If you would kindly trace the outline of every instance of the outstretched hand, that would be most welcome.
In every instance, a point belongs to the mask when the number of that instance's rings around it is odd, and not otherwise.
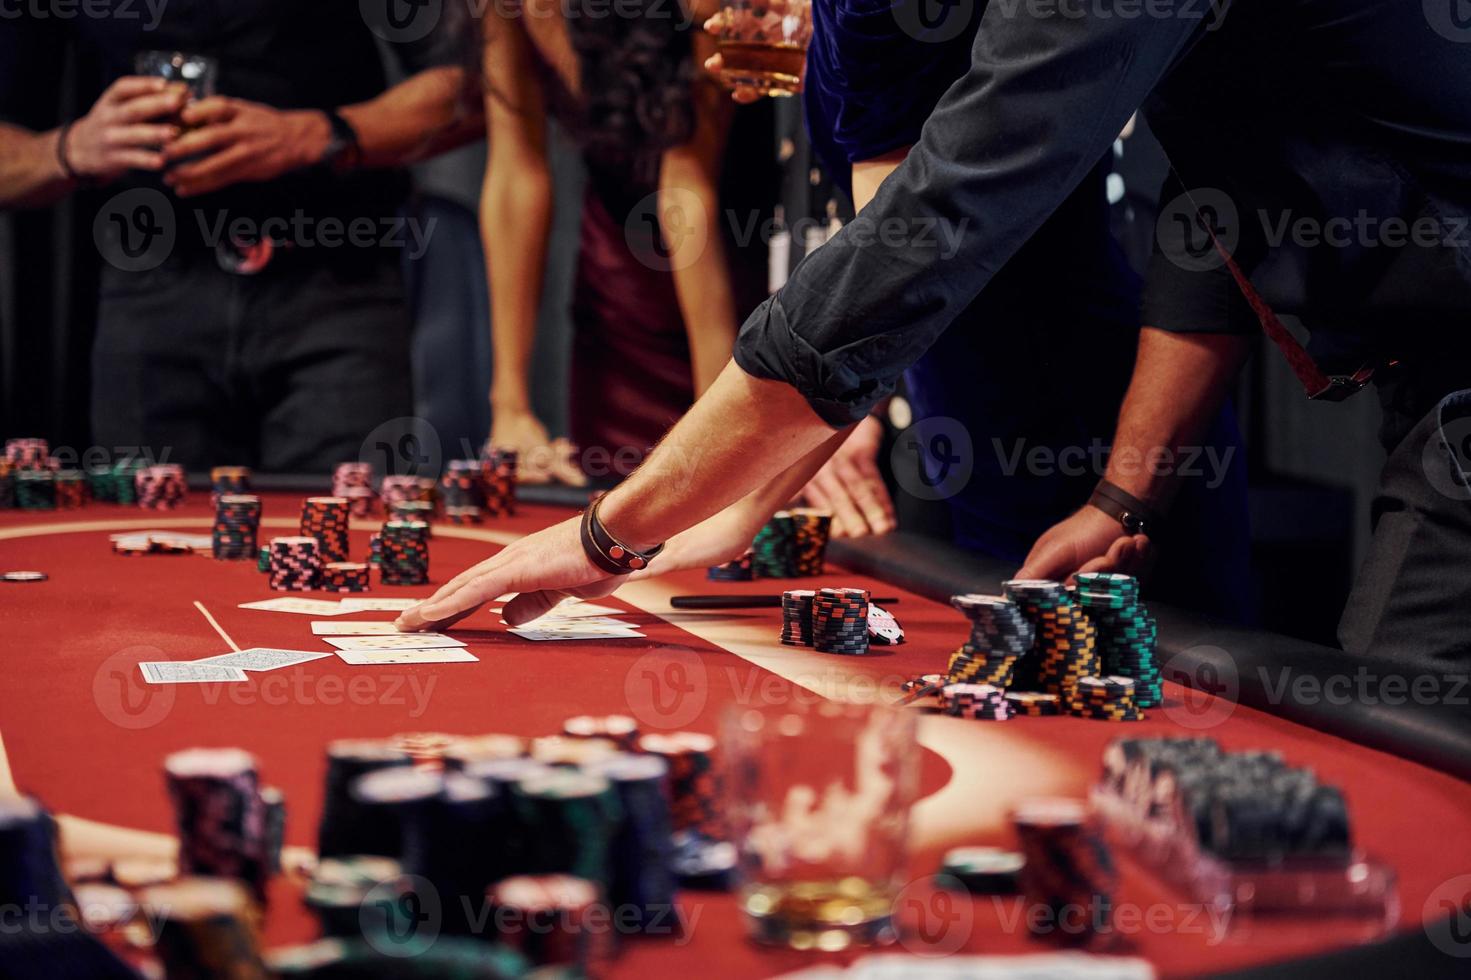
[[[1145,571],[1153,558],[1152,542],[1146,535],[1127,535],[1118,521],[1094,507],[1085,506],[1070,517],[1052,527],[1037,540],[1016,576],[1020,579],[1048,579],[1064,581],[1080,572],[1116,572],[1138,575]]]

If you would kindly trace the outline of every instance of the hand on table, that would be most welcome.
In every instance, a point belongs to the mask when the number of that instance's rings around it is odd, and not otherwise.
[[[598,568],[587,558],[580,541],[580,515],[512,543],[492,557],[455,576],[426,601],[404,612],[395,622],[401,631],[438,631],[453,625],[504,593],[518,593],[505,605],[502,616],[513,627],[540,617],[567,597],[595,598],[611,594],[622,581]]]
[[[187,86],[169,83],[159,78],[129,76],[118,79],[101,96],[86,115],[76,121],[68,133],[63,151],[71,167],[81,176],[107,182],[130,170],[161,171],[167,163],[161,148],[177,137],[181,130],[174,120],[190,98]]]
[[[267,181],[291,171],[315,165],[323,158],[331,139],[331,128],[324,113],[303,110],[283,111],[262,104],[228,97],[211,97],[185,105],[181,117],[184,125],[191,128],[165,147],[165,155],[171,166],[164,180],[181,197],[201,195],[240,183]]]
[[[1078,512],[1046,531],[1035,543],[1016,577],[1022,579],[1049,579],[1064,581],[1079,572],[1116,572],[1139,575],[1145,571],[1153,558],[1152,544],[1146,535],[1127,535],[1118,521],[1092,506],[1084,506]]]
[[[832,534],[838,537],[858,537],[888,533],[896,527],[893,503],[876,462],[883,434],[882,422],[870,415],[859,423],[837,451],[804,488],[801,494],[810,505],[832,511]]]
[[[485,448],[514,450],[518,455],[517,477],[519,482],[530,484],[545,484],[553,481],[576,487],[587,486],[587,477],[573,460],[577,449],[565,438],[551,440],[545,427],[535,415],[528,411],[492,410],[492,429]]]

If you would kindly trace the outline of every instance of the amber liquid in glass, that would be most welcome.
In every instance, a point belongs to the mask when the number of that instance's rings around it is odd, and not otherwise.
[[[723,64],[722,77],[727,85],[748,87],[765,95],[782,96],[795,95],[801,91],[805,62],[805,46],[789,42],[741,41],[720,41],[719,48]]]

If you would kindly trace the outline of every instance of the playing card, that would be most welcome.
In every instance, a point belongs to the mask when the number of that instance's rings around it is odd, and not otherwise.
[[[519,628],[551,628],[594,629],[600,627],[613,627],[629,629],[636,628],[636,624],[610,617],[579,617],[568,618],[560,616],[553,612],[538,619],[522,624]],[[507,622],[502,618],[502,624]]]
[[[625,615],[627,611],[604,605],[576,600],[563,603],[551,611],[557,615],[569,618],[578,618]]]
[[[313,634],[320,636],[389,636],[400,635],[392,621],[318,621],[311,624]]]
[[[195,661],[193,663],[233,667],[248,671],[266,671],[296,665],[331,656],[330,652],[290,650],[267,648],[250,648],[235,652],[231,652]]]
[[[190,662],[140,662],[138,665],[147,684],[174,684],[197,683],[237,682],[248,680],[244,671],[236,667],[201,664]]]
[[[340,615],[343,611],[338,602],[294,597],[280,597],[271,599],[240,604],[239,608],[281,612],[319,616],[331,616]]]
[[[397,665],[478,662],[478,658],[464,648],[448,648],[413,650],[339,650],[336,655],[344,662],[351,665],[371,666],[376,665]]]
[[[464,642],[442,634],[428,633],[406,633],[393,636],[370,636],[324,637],[325,641],[340,650],[367,651],[437,649],[467,646]]]
[[[367,597],[363,598],[344,598],[339,601],[340,611],[344,613],[353,612],[378,611],[404,611],[418,604],[422,600],[407,598],[379,597]]]
[[[646,635],[635,629],[627,627],[590,626],[584,624],[562,623],[555,623],[528,627],[511,628],[510,632],[525,639],[538,641],[557,640],[585,640],[646,637]]]

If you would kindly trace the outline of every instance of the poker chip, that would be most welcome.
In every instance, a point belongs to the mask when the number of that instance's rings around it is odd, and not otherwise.
[[[1077,576],[1076,601],[1097,629],[1101,673],[1131,678],[1136,684],[1135,701],[1139,707],[1155,707],[1162,703],[1162,671],[1157,661],[1157,629],[1153,616],[1139,599],[1139,584],[1134,577],[1116,573],[1084,573]]]
[[[215,517],[211,532],[212,557],[222,560],[250,560],[259,555],[258,534],[263,504],[258,496],[230,493],[217,497]]]
[[[812,590],[789,590],[783,593],[782,606],[783,621],[780,636],[780,642],[786,645],[813,645],[813,600],[817,593]]]
[[[37,571],[12,571],[0,573],[0,581],[16,583],[28,583],[49,581],[49,577],[46,573]]]
[[[1002,688],[988,684],[949,683],[940,690],[940,702],[942,713],[955,717],[982,720],[1009,720],[1012,716],[1012,710]]]
[[[1071,690],[1082,676],[1096,676],[1100,670],[1095,627],[1074,603],[1061,583],[1047,580],[1013,580],[1001,583],[1004,595],[1013,600],[1033,626],[1035,633],[1033,655],[1027,658],[1015,679],[1014,687],[1024,690],[1039,690],[1062,696]]]
[[[972,894],[1013,894],[1020,890],[1020,874],[1025,864],[1023,854],[997,847],[981,846],[970,846],[948,849],[943,858],[941,873],[958,881]]]
[[[1112,930],[1111,915],[1118,878],[1117,870],[1097,820],[1082,801],[1070,799],[1031,799],[1022,801],[1012,812],[1012,822],[1024,863],[1020,873],[1021,887],[1029,906],[1048,910],[1050,918],[1028,916],[1029,927],[1046,930],[1050,937],[1083,946]],[[1055,922],[1070,921],[1077,925],[1069,930],[1056,930]]]
[[[1014,714],[1034,717],[1055,716],[1062,714],[1062,704],[1057,695],[1040,692],[1008,692],[1006,698],[1012,709]]]
[[[868,639],[871,644],[890,646],[899,645],[905,642],[905,635],[902,627],[891,613],[878,605],[870,603],[867,620]]]
[[[1075,716],[1101,720],[1128,721],[1144,720],[1144,713],[1135,702],[1135,685],[1131,678],[1113,676],[1107,677],[1088,676],[1081,678],[1064,699],[1068,712]]]
[[[321,577],[323,564],[317,539],[313,537],[299,536],[273,538],[270,543],[270,587],[277,591],[307,591],[316,587]]]
[[[271,871],[267,832],[266,801],[262,800],[256,761],[249,753],[238,749],[190,749],[168,755],[163,765],[179,838],[178,864],[181,874],[236,879],[246,882],[258,897],[262,897]]]
[[[332,496],[347,499],[350,515],[359,518],[371,515],[376,509],[377,495],[374,489],[374,472],[371,464],[358,461],[338,463],[334,469],[332,485]]]
[[[245,976],[265,976],[266,972],[260,951],[255,923],[258,916],[251,895],[235,881],[200,878],[186,878],[167,884],[151,886],[140,893],[139,902],[154,939],[153,950],[161,962],[166,975],[187,975],[197,972],[201,963],[229,963],[231,970]]]
[[[241,466],[219,466],[211,468],[210,477],[212,496],[216,503],[220,497],[228,495],[249,495],[252,490],[251,482],[252,472],[249,468]]]
[[[438,496],[447,520],[456,524],[477,524],[483,521],[485,497],[483,486],[481,461],[473,460],[449,460],[439,481]]]
[[[854,588],[822,588],[812,598],[812,643],[817,652],[852,655],[866,655],[869,651],[868,617],[869,609],[869,594],[866,590]]]
[[[715,761],[716,741],[712,736],[689,732],[648,733],[638,739],[638,748],[642,752],[659,756],[668,765],[671,826],[675,833],[710,841],[723,841],[726,835]]]
[[[320,558],[326,562],[345,562],[349,556],[349,500],[339,497],[308,497],[303,501],[300,523],[300,536],[317,539]]]
[[[187,498],[187,484],[183,467],[176,464],[157,464],[139,469],[135,477],[136,498],[138,505],[146,509],[171,510],[181,506]]]
[[[793,526],[791,514],[786,511],[778,511],[757,533],[753,539],[751,548],[753,578],[791,578],[796,576],[795,558],[793,551]]]
[[[429,582],[429,526],[427,522],[391,520],[383,525],[378,541],[380,579],[384,585],[423,585]]]
[[[54,472],[54,485],[55,501],[57,509],[77,509],[84,505],[86,498],[85,474],[77,470],[63,469]]]
[[[1029,652],[1033,643],[1034,629],[1017,604],[1002,596],[972,594],[951,596],[950,604],[967,617],[971,625],[971,632],[967,642],[950,655],[946,672],[953,683],[983,683],[1005,688],[1013,686],[1018,665]]]
[[[788,511],[791,531],[791,564],[793,572],[799,577],[814,577],[823,575],[825,571],[825,558],[830,536],[832,517],[830,512],[807,508],[800,508]]]
[[[707,570],[707,579],[711,581],[749,581],[753,579],[753,555],[748,551],[740,557],[720,565],[710,566]]]
[[[563,724],[563,734],[571,738],[602,739],[612,742],[621,751],[635,751],[639,735],[638,723],[634,718],[624,715],[609,715],[607,716],[578,716],[567,719]]]
[[[5,445],[5,460],[13,469],[20,470],[44,469],[50,466],[50,448],[47,440],[39,438],[22,437],[7,439]]]
[[[534,966],[555,967],[579,976],[588,960],[593,959],[592,937],[597,931],[589,928],[589,916],[598,904],[599,888],[593,881],[566,875],[538,875],[507,878],[494,886],[488,896],[496,917],[493,921],[509,923],[498,932],[498,938]]]
[[[51,510],[57,507],[57,495],[55,473],[49,470],[35,469],[22,469],[15,472],[15,497],[16,507],[23,510]]]
[[[491,517],[514,516],[516,509],[516,496],[519,453],[513,449],[492,447],[487,455],[480,461],[481,473],[481,491],[485,514]]]
[[[407,475],[385,475],[381,483],[381,495],[384,506],[391,515],[393,506],[407,502],[423,500],[418,479]]]
[[[369,564],[353,562],[328,562],[323,565],[319,588],[333,592],[357,593],[369,591]]]
[[[924,698],[938,695],[949,681],[945,674],[926,674],[906,681],[901,686],[902,697],[900,703],[909,704]]]
[[[16,508],[16,478],[14,467],[7,461],[0,458],[0,510]]]

